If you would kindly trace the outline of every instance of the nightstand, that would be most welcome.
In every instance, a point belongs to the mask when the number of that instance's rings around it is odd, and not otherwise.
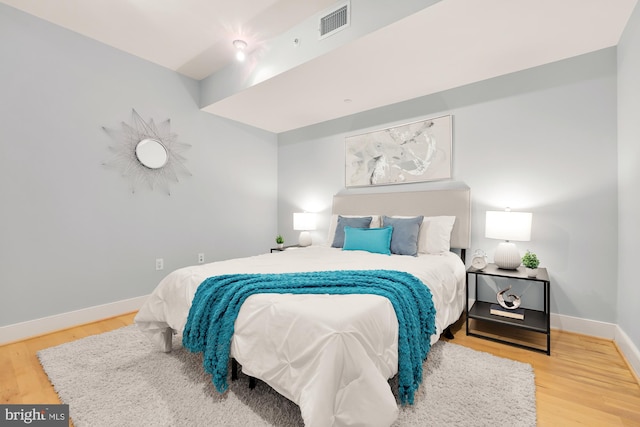
[[[504,270],[499,268],[494,264],[489,264],[481,270],[471,267],[467,270],[466,305],[466,334],[544,353],[550,356],[550,281],[546,268],[538,268],[537,277],[528,277],[523,265],[516,270]],[[491,314],[491,305],[498,301],[478,301],[478,283],[481,276],[488,276],[501,283],[500,288],[506,288],[510,282],[518,280],[531,282],[530,292],[543,292],[543,310],[524,309],[524,319],[517,319]],[[474,277],[475,295],[476,301],[469,308],[469,289],[471,285],[470,278]],[[546,336],[546,345],[535,345],[535,342],[527,343],[528,337],[538,338]],[[519,336],[518,331],[527,331],[524,336]]]
[[[298,248],[302,246],[298,245],[288,245],[290,246],[285,246],[282,248],[271,248],[270,251],[271,253],[276,252],[280,252],[285,250],[288,248]]]

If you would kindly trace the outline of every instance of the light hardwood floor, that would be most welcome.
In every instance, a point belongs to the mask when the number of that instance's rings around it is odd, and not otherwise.
[[[534,367],[535,374],[538,422],[538,426],[640,426],[640,386],[612,341],[553,330],[552,335],[552,350],[550,356],[465,335],[464,322],[459,322],[453,329],[455,336],[454,343],[503,357],[529,363]],[[21,403],[36,404],[59,403],[58,397],[41,367],[36,355],[38,350],[132,324],[135,313],[124,315],[5,345],[0,347],[0,403]]]

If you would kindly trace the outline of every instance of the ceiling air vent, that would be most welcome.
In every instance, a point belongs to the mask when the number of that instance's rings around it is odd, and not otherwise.
[[[345,28],[350,25],[350,2],[345,2],[340,4],[338,7],[320,18],[319,22],[320,32],[319,40],[325,38]]]

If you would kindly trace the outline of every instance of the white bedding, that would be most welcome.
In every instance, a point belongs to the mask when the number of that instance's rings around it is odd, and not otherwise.
[[[397,344],[398,324],[392,304],[385,298],[374,295],[319,295],[257,294],[248,298],[240,309],[231,348],[231,354],[242,366],[243,372],[264,381],[280,393],[299,405],[306,426],[339,426],[343,425],[388,426],[397,418],[398,407],[387,380],[396,374],[398,361]],[[349,251],[321,246],[304,248],[183,268],[173,272],[163,279],[137,314],[134,322],[164,351],[169,351],[165,339],[168,328],[179,333],[184,329],[192,299],[199,284],[208,277],[224,274],[245,273],[270,273],[339,270],[385,269],[407,271],[420,279],[430,287],[436,311],[436,333],[430,338],[433,344],[444,329],[459,318],[464,306],[464,265],[456,254],[408,256],[374,254],[362,251]]]

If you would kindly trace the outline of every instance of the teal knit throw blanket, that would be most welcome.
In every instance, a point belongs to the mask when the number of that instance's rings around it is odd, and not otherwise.
[[[227,377],[230,347],[236,318],[243,303],[250,295],[261,293],[324,294],[372,294],[386,297],[393,305],[399,324],[398,349],[398,395],[402,404],[413,404],[414,394],[422,381],[422,364],[430,349],[430,337],[435,331],[435,311],[430,290],[416,277],[408,273],[390,270],[346,270],[302,273],[222,275],[208,278],[199,287],[193,300],[183,334],[183,346],[192,352],[204,352],[203,364],[206,372],[212,374],[212,380],[217,390],[222,393],[228,389]]]

